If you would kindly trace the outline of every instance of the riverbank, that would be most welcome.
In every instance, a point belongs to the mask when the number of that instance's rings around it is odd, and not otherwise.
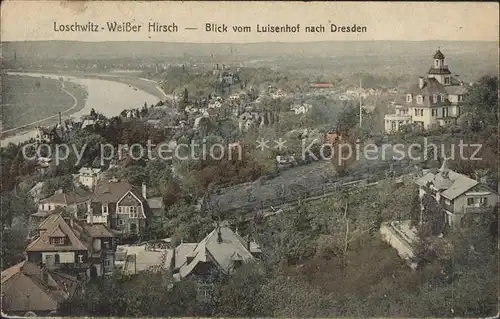
[[[87,96],[87,92],[85,87],[69,81],[62,81],[60,79],[37,78],[26,76],[17,75],[13,76],[5,77],[4,84],[10,84],[4,86],[5,97],[4,104],[2,106],[4,124],[0,133],[0,139],[4,139],[33,129],[37,126],[49,126],[59,122],[59,112],[63,118],[67,118],[71,114],[80,110],[85,106]]]
[[[114,77],[104,77],[88,76],[80,77],[73,75],[69,76],[65,73],[53,74],[46,73],[10,72],[12,74],[35,77],[39,78],[43,77],[47,78],[58,79],[62,77],[64,82],[69,82],[86,88],[87,94],[87,100],[81,99],[77,103],[82,103],[84,106],[72,108],[70,104],[67,109],[71,109],[71,111],[65,112],[63,118],[71,117],[79,119],[84,115],[89,114],[92,109],[108,117],[117,116],[125,109],[141,107],[145,102],[149,105],[157,103],[160,99],[161,94],[156,88],[153,83],[149,83],[148,92],[152,92],[153,88],[157,90],[156,96],[129,84],[126,84]],[[25,124],[13,131],[15,134],[6,138],[2,136],[2,145],[6,145],[10,142],[15,143],[19,143],[29,139],[35,135],[34,130],[29,127]],[[138,83],[148,83],[145,81],[138,80]],[[51,113],[48,121],[53,120]]]
[[[7,70],[7,72],[16,72],[44,74],[56,74],[62,76],[93,79],[107,80],[125,84],[154,96],[161,100],[169,99],[169,95],[165,94],[156,81],[150,79],[142,78],[136,72],[126,73],[116,72],[102,73],[97,73],[75,70],[71,71],[47,70],[40,70],[20,69],[18,70]]]

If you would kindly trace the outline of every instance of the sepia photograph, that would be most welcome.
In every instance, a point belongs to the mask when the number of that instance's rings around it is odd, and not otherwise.
[[[499,127],[499,3],[427,2],[64,1],[33,1],[9,0],[1,4],[0,149],[1,313],[3,318],[40,317],[275,317],[286,318],[369,317],[498,318],[500,308],[499,253],[500,156]]]

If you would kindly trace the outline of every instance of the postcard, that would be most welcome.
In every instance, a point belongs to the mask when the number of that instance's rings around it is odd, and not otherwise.
[[[498,271],[499,225],[499,23],[499,3],[437,2],[51,1],[10,1],[1,4],[1,114],[0,118],[2,317],[423,317],[496,317],[500,308]]]

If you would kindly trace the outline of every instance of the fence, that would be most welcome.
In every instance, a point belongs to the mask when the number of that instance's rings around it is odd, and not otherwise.
[[[398,167],[383,171],[377,174],[370,174],[360,179],[359,176],[349,176],[345,177],[340,180],[325,183],[315,186],[306,188],[303,186],[299,185],[300,190],[288,188],[289,191],[272,198],[264,200],[251,202],[247,204],[236,207],[232,207],[228,209],[214,208],[221,213],[228,214],[238,213],[242,216],[253,212],[257,212],[279,207],[288,204],[294,203],[303,200],[318,198],[347,188],[365,186],[377,185],[379,181],[388,177],[397,178],[412,172],[411,167]],[[204,207],[206,209],[215,209],[209,205]]]

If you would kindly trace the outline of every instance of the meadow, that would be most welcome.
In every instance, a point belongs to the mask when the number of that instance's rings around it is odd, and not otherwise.
[[[7,75],[3,80],[2,108],[3,122],[3,131],[15,128],[55,115],[59,112],[63,113],[74,106],[75,102],[72,96],[66,92],[62,90],[62,82],[58,80],[45,78],[38,78],[25,76]],[[64,89],[73,95],[77,99],[76,106],[71,111],[76,111],[84,106],[84,102],[86,93],[83,87],[69,82],[64,82]],[[49,124],[45,120],[42,124]],[[53,120],[58,120],[56,116]]]

